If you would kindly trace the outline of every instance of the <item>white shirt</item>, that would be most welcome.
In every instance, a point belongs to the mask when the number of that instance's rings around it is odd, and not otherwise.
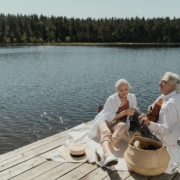
[[[106,100],[105,106],[104,104],[104,109],[95,117],[93,126],[89,133],[89,138],[94,138],[97,134],[97,129],[98,125],[101,121],[105,121],[112,122],[116,115],[116,113],[119,108],[121,104],[121,101],[119,97],[118,93],[116,93],[112,95]],[[127,99],[129,102],[129,107],[132,108],[136,108],[137,106],[136,96],[134,94],[128,93],[127,98]],[[128,125],[128,130],[129,128],[129,122]]]
[[[164,101],[160,111],[159,116],[157,123],[151,122],[150,123],[149,127],[148,125],[149,130],[153,133],[155,132],[156,137],[163,142],[166,146],[170,146],[178,144],[177,143],[177,141],[180,136],[180,94],[175,91],[174,91],[165,96],[163,95],[162,95],[157,99],[162,98],[164,99]]]

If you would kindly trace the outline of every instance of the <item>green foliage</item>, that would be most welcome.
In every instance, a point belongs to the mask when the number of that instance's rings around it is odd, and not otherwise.
[[[7,44],[11,43],[11,41],[9,37],[7,37],[3,39],[5,44]]]
[[[71,42],[71,37],[70,36],[66,36],[65,38],[65,42]]]
[[[48,17],[41,15],[39,16],[35,14],[29,15],[9,15],[0,14],[0,44],[23,43],[35,43],[41,44],[51,42],[49,43],[64,42],[123,42],[146,43],[180,43],[180,19],[176,18],[170,19],[169,17],[163,18],[158,18],[148,19],[135,17],[130,19],[115,18],[93,19],[89,18],[85,19],[61,17],[53,17],[55,16]]]

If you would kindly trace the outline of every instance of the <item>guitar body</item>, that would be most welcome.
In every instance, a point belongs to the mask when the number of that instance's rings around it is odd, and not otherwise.
[[[155,122],[156,122],[159,116],[159,114],[163,101],[163,99],[161,99],[157,102],[155,102],[154,107],[146,114],[149,120]]]

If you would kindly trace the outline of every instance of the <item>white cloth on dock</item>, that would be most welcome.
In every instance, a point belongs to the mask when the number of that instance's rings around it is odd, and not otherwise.
[[[92,148],[95,153],[95,149],[97,149],[101,148],[101,145],[100,145],[98,140],[94,139],[94,140],[88,138],[88,134],[90,130],[92,127],[92,125],[87,125],[83,123],[78,126],[74,127],[70,132],[68,137],[64,144],[53,154],[47,157],[46,159],[50,160],[64,162],[68,162],[62,157],[61,153],[63,149],[71,144],[78,143],[83,145],[87,145]],[[118,164],[110,167],[106,167],[112,170],[128,170],[124,157],[124,153],[128,146],[129,138],[128,139],[128,134],[125,133],[121,140],[120,141],[114,148],[112,151],[114,155],[118,158]],[[93,157],[90,159],[89,160],[90,163],[95,163],[95,162],[101,166],[101,167],[104,165],[99,162],[98,162],[94,153]]]

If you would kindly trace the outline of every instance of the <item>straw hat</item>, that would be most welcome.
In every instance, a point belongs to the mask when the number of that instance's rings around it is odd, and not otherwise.
[[[61,154],[62,154],[63,158],[69,162],[85,162],[93,155],[93,151],[90,147],[81,145],[82,144],[74,144],[69,146],[65,148],[64,148]]]

